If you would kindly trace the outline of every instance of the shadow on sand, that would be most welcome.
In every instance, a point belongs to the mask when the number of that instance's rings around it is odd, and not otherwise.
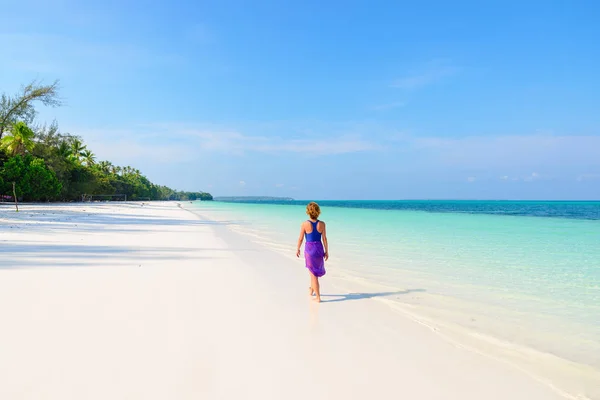
[[[425,289],[409,289],[405,290],[390,292],[368,293],[360,293],[338,294],[321,294],[321,298],[334,297],[336,299],[322,299],[322,303],[329,302],[337,302],[353,300],[357,300],[374,298],[381,297],[388,297],[390,296],[407,294],[417,292],[425,292]]]

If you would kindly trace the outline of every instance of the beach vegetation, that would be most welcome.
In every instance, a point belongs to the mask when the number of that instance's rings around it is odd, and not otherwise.
[[[29,124],[33,122],[37,113],[34,104],[39,102],[46,106],[56,107],[61,105],[63,101],[58,97],[59,85],[59,81],[56,81],[49,85],[43,85],[39,82],[34,80],[27,85],[23,86],[19,92],[12,96],[3,93],[0,97],[0,140],[3,137],[5,132],[10,130],[14,125],[20,121]]]
[[[33,141],[35,134],[24,122],[20,121],[12,126],[11,132],[3,137],[0,141],[0,147],[6,150],[10,155],[14,156],[18,154],[25,154],[26,151],[31,151],[35,143]]]
[[[5,162],[1,171],[4,188],[3,192],[10,193],[12,182],[16,183],[14,189],[17,196],[25,201],[36,201],[34,202],[56,200],[61,191],[62,185],[57,178],[55,172],[46,166],[44,160],[32,156],[28,154],[24,156],[17,155],[9,159]]]
[[[131,166],[118,166],[106,160],[97,160],[97,156],[88,148],[80,136],[60,132],[57,122],[39,127],[33,124],[36,113],[33,103],[38,101],[45,105],[56,106],[61,104],[58,99],[57,82],[47,87],[34,82],[23,88],[21,92],[14,96],[3,94],[0,101],[0,200],[16,197],[24,201],[79,201],[86,195],[124,195],[129,200],[212,200],[212,194],[200,191],[196,192],[178,191],[165,186],[154,184],[137,169]]]

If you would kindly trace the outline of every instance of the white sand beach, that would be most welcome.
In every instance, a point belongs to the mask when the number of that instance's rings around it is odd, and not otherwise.
[[[9,205],[0,205],[0,400],[167,399],[374,399],[548,400],[569,398],[516,368],[449,342],[435,331],[373,300],[369,293],[340,293],[324,277],[322,286],[325,302],[318,305],[308,299],[308,277],[301,259],[288,258],[229,230],[227,221],[216,222],[207,215],[202,218],[172,203],[135,203],[51,205],[22,205],[18,214]],[[418,292],[404,294],[418,297]]]

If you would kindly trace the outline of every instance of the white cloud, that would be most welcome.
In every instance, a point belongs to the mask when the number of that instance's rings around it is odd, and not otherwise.
[[[240,155],[251,152],[275,154],[292,153],[309,156],[318,156],[335,155],[368,151],[380,151],[385,148],[377,142],[365,140],[359,134],[333,135],[325,135],[312,139],[299,139],[253,135],[246,135],[234,130],[212,129],[201,129],[175,124],[155,124],[129,129],[81,129],[77,128],[65,130],[82,137],[99,158],[111,160],[116,163],[131,163],[141,159],[151,159],[158,163],[174,163],[191,161],[198,158],[199,152],[235,155]]]
[[[283,153],[304,153],[308,155],[330,155],[368,151],[383,150],[382,146],[372,141],[367,141],[357,134],[327,135],[318,136],[308,139],[285,138],[280,136],[265,136],[244,134],[234,130],[209,130],[186,127],[169,126],[167,136],[171,138],[188,138],[198,148],[209,151],[221,152],[233,154],[241,154],[245,152]],[[165,126],[161,124],[156,127]]]
[[[414,89],[432,84],[446,77],[456,74],[459,70],[457,67],[450,64],[444,60],[434,60],[404,76],[394,81],[391,86],[395,88],[408,89]]]
[[[242,180],[240,182],[239,180],[239,185],[243,187],[244,186],[246,186],[246,182]]]
[[[593,177],[577,173],[583,170],[597,170],[600,166],[600,136],[561,136],[544,134],[492,136],[448,137],[418,137],[410,133],[398,133],[397,127],[393,129],[367,124],[328,125],[315,123],[315,129],[306,128],[298,129],[299,123],[280,122],[270,124],[252,125],[243,129],[227,129],[222,127],[164,123],[139,126],[130,129],[106,130],[67,129],[67,131],[80,135],[100,159],[107,159],[116,164],[147,165],[151,162],[162,166],[202,162],[212,166],[221,155],[235,156],[250,153],[260,153],[289,156],[296,155],[304,157],[355,154],[362,152],[378,152],[375,163],[391,172],[420,169],[425,174],[453,173],[470,170],[478,174],[478,181],[484,176],[492,177],[497,176],[503,181],[533,181],[560,178],[590,181]]]
[[[435,157],[441,166],[499,168],[506,170],[507,165],[516,170],[551,166],[557,168],[562,168],[566,166],[584,166],[588,168],[592,165],[600,166],[600,136],[551,135],[541,134],[529,135],[473,136],[455,138],[433,137],[427,137],[407,139],[413,151]]]
[[[532,172],[530,175],[523,178],[524,181],[529,182],[540,179],[540,175],[536,172]]]
[[[469,177],[468,176],[467,181],[471,183],[476,181],[478,179],[475,177]]]
[[[129,164],[138,160],[152,160],[153,162],[162,164],[193,160],[195,156],[193,150],[184,145],[176,144],[150,144],[141,142],[134,139],[126,139],[114,141],[109,141],[96,138],[90,138],[83,134],[86,144],[96,155],[98,160],[109,160],[114,163],[120,165]]]
[[[284,187],[284,184],[280,183],[278,184],[276,184],[275,187],[280,188]]]

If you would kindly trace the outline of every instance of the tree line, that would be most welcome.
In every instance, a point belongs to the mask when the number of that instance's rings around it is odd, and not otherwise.
[[[0,199],[7,200],[15,196],[22,201],[77,201],[82,199],[82,195],[126,195],[128,200],[212,200],[210,193],[177,191],[168,187],[152,183],[138,170],[129,166],[117,166],[108,161],[97,161],[95,155],[78,136],[60,132],[57,124],[34,126],[36,113],[34,102],[55,107],[63,104],[58,96],[58,82],[48,85],[42,85],[34,81],[13,96],[3,94],[0,100]]]

